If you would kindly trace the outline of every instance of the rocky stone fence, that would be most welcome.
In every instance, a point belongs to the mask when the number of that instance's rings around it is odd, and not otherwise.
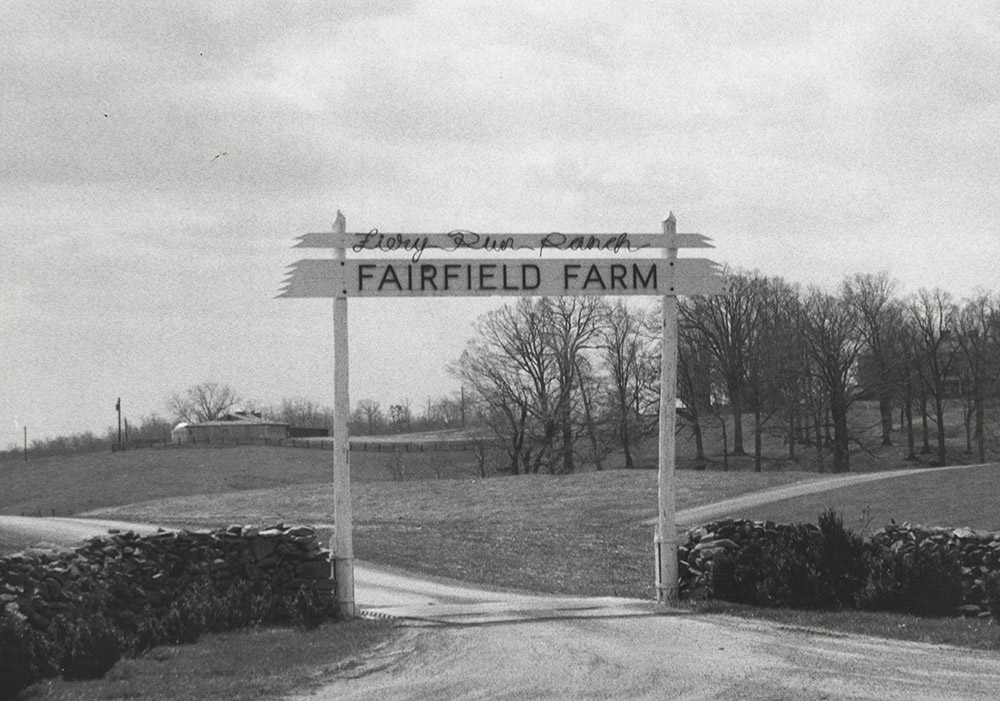
[[[291,596],[303,587],[329,594],[334,589],[329,551],[322,548],[312,527],[290,527],[280,524],[266,528],[239,526],[208,532],[161,532],[145,536],[129,531],[91,538],[78,547],[62,550],[32,549],[0,558],[0,605],[6,613],[22,618],[41,633],[50,629],[56,617],[77,618],[82,612],[77,609],[86,602],[103,601],[117,619],[139,623],[142,616],[165,615],[177,594],[192,585],[207,583],[224,588],[228,585],[248,581]]]
[[[896,550],[918,547],[929,551],[948,550],[956,555],[960,566],[963,588],[963,604],[959,611],[966,616],[988,616],[991,608],[988,591],[990,580],[1000,575],[1000,532],[981,531],[968,528],[953,529],[905,523],[885,527],[871,537],[872,541]]]
[[[678,561],[679,591],[681,598],[705,598],[711,590],[711,567],[716,556],[724,552],[737,550],[743,545],[755,539],[768,537],[787,525],[770,521],[730,520],[721,520],[690,529],[678,547]]]
[[[963,593],[962,605],[957,612],[967,616],[989,616],[991,607],[989,587],[1000,579],[1000,532],[979,531],[968,528],[930,527],[907,523],[890,525],[876,532],[868,539],[870,543],[898,551],[916,548],[926,551],[949,551],[956,556],[960,567]],[[703,598],[711,592],[712,562],[721,553],[732,552],[757,539],[774,538],[782,531],[792,529],[820,529],[813,524],[780,524],[772,521],[722,520],[690,529],[679,546],[679,584],[681,596],[687,598]]]

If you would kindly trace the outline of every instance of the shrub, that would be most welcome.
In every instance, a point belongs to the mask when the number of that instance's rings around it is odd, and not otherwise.
[[[211,586],[203,584],[199,584],[190,587],[171,603],[161,622],[166,642],[173,644],[187,644],[196,642],[202,633],[208,629],[208,624],[213,614],[212,605]]]
[[[0,675],[0,699],[13,699],[25,687],[38,677],[32,667],[31,630],[23,621],[5,611],[0,616]]]
[[[297,627],[311,630],[334,618],[336,609],[332,597],[312,587],[302,586],[291,596],[286,598],[284,606],[291,624]]]
[[[841,517],[832,509],[828,509],[819,516],[818,523],[822,538],[822,543],[819,567],[829,586],[836,603],[842,606],[854,606],[858,594],[866,579],[866,573],[864,556],[865,550],[864,539],[846,528]]]
[[[273,621],[279,604],[278,597],[273,589],[262,581],[249,581],[245,580],[237,583],[220,594],[218,598],[216,616],[211,630],[233,630],[262,625]]]
[[[737,550],[720,553],[713,560],[710,588],[714,597],[731,601],[758,605],[825,608],[854,605],[857,593],[865,581],[864,540],[843,526],[843,520],[831,509],[820,515],[818,528],[811,525],[790,525],[754,532],[752,539]]]
[[[829,606],[835,599],[833,588],[821,568],[823,548],[821,531],[812,526],[788,526],[766,536],[754,539],[736,551],[721,553],[714,558],[711,581],[711,592],[714,597],[735,602],[770,606],[819,607]]]
[[[983,583],[985,603],[991,614],[995,620],[1000,620],[1000,572],[996,571],[991,571],[985,577]]]
[[[65,680],[82,680],[102,678],[120,658],[123,647],[120,632],[104,614],[99,612],[91,612],[79,618],[71,619],[59,616],[53,623],[58,648],[62,650],[61,664],[62,674]]]
[[[932,550],[912,541],[898,543],[891,547],[871,542],[866,550],[865,559],[868,578],[858,597],[858,604],[860,608],[885,610],[934,616],[952,615],[963,602],[963,590],[960,567],[957,556],[949,550]]]

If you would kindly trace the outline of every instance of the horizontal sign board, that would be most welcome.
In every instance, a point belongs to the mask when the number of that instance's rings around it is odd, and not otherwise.
[[[418,261],[426,250],[499,252],[514,251],[537,251],[540,255],[548,251],[615,253],[671,248],[711,248],[710,239],[700,234],[674,234],[626,233],[612,234],[564,233],[554,232],[542,234],[483,234],[462,230],[432,234],[410,233],[386,233],[374,230],[363,233],[341,233],[331,232],[309,233],[299,237],[295,248],[341,248],[355,253],[372,252],[406,252],[411,254],[414,261]]]
[[[406,260],[347,259],[306,259],[293,263],[280,297],[347,297],[453,296],[714,295],[722,292],[721,267],[707,259],[616,259],[510,259],[491,261],[480,259],[438,259],[431,262],[413,262]]]

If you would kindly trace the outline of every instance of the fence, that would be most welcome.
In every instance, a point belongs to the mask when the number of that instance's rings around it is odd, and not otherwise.
[[[200,439],[190,437],[182,441],[136,441],[120,446],[114,443],[110,444],[112,452],[137,449],[171,449],[246,446],[251,445],[322,450],[333,450],[333,439],[328,437],[290,438],[273,438],[207,437]],[[478,439],[425,441],[376,440],[351,439],[349,449],[353,452],[452,452],[475,451],[496,448],[502,445],[502,440],[492,437]]]

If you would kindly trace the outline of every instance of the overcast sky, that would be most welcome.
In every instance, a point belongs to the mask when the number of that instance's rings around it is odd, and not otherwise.
[[[259,3],[189,2],[6,2],[0,14],[0,448],[29,439],[112,426],[117,396],[131,421],[165,410],[168,395],[205,380],[220,381],[264,405],[300,395],[331,404],[331,302],[275,299],[287,264],[305,255],[290,248],[300,233],[328,230],[339,208],[350,231],[655,232],[671,210],[681,230],[711,236],[717,261],[832,289],[848,273],[888,270],[905,291],[941,286],[959,297],[979,288],[1000,289],[1000,6],[995,3],[726,2],[335,2]],[[351,302],[351,399],[410,400],[415,409],[457,388],[444,371],[469,338],[472,320],[503,300],[412,300]]]

